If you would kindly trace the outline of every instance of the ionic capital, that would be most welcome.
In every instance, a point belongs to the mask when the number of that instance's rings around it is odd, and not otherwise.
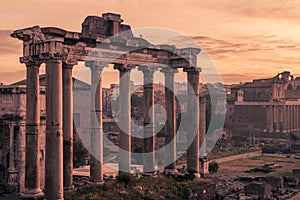
[[[157,72],[158,68],[159,67],[152,65],[148,66],[139,66],[138,69],[140,71],[142,71],[145,77],[147,76],[151,76],[151,78],[154,74],[156,70]]]
[[[25,64],[27,68],[28,67],[40,67],[40,66],[43,62],[40,60],[25,60],[27,61],[23,60],[21,62],[21,58],[20,57],[20,62]]]
[[[90,68],[92,70],[90,71],[95,71],[95,70],[99,71],[103,71],[104,68],[108,66],[108,63],[100,62],[102,61],[92,60],[89,60],[85,61],[85,66]]]
[[[135,68],[135,65],[129,64],[114,64],[114,69],[116,69],[120,71],[121,72],[127,72]]]
[[[78,64],[78,61],[75,59],[66,59],[68,60],[64,60],[63,63],[63,67],[66,68],[72,69],[73,67],[74,66]]]
[[[199,67],[187,67],[183,69],[183,71],[188,73],[189,74],[199,74],[201,72],[201,68]]]

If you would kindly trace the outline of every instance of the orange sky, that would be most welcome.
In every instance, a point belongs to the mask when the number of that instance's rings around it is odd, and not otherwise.
[[[242,81],[249,81],[255,78],[269,77],[287,69],[295,75],[299,75],[300,55],[300,1],[296,0],[281,1],[265,0],[241,0],[237,1],[227,0],[210,1],[206,0],[142,0],[121,1],[117,0],[88,0],[84,1],[74,0],[46,1],[29,0],[20,2],[8,1],[1,2],[0,11],[0,64],[1,68],[0,75],[0,82],[10,83],[25,77],[25,66],[19,64],[18,59],[21,55],[22,45],[20,41],[10,38],[9,34],[14,30],[35,25],[60,27],[67,30],[80,32],[82,22],[87,15],[100,15],[105,12],[113,12],[121,14],[125,24],[129,24],[132,28],[159,27],[170,29],[191,37],[195,40],[208,52],[222,76],[225,83],[234,83]]]

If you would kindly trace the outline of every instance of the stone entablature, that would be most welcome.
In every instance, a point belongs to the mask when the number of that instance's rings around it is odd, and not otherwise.
[[[112,26],[118,26],[117,37],[104,30],[109,29],[111,19],[114,14],[105,13],[102,18],[90,16],[86,18],[82,25],[82,29],[81,33],[68,31],[54,27],[48,27],[42,28],[38,26],[31,27],[14,31],[11,36],[19,39],[23,41],[23,55],[20,59],[20,63],[39,62],[45,62],[50,59],[60,59],[67,63],[72,63],[76,64],[79,61],[84,61],[87,56],[98,61],[114,64],[127,64],[129,60],[131,65],[145,65],[152,63],[171,66],[174,68],[193,67],[196,62],[196,57],[200,50],[196,48],[188,48],[178,49],[174,46],[168,45],[154,45],[141,38],[134,37],[129,26],[121,24],[122,20]],[[97,30],[98,26],[103,28]]]

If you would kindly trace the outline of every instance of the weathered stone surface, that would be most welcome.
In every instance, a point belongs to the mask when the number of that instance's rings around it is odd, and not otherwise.
[[[62,87],[62,60],[49,60],[46,64],[47,83],[46,94],[47,101],[46,102],[46,154],[45,191],[45,195],[46,199],[63,199],[63,135],[62,126],[63,122],[62,113],[63,94]]]
[[[216,195],[216,185],[212,183],[210,184],[204,184],[194,188],[189,189],[188,194],[189,192],[189,200],[211,200],[215,199]]]
[[[121,15],[111,13],[107,13],[102,15],[102,17],[96,16],[87,16],[82,24],[82,29],[81,33],[83,38],[97,39],[98,38],[107,38],[125,31],[127,31],[126,34],[122,35],[123,39],[129,39],[133,38],[133,33],[129,30],[131,29],[129,25],[125,25],[120,23],[124,20],[121,20]],[[114,33],[114,29],[120,30]]]
[[[244,186],[245,194],[247,196],[255,196],[259,198],[257,199],[266,199],[270,197],[271,197],[271,186],[269,184],[261,183],[254,182]]]
[[[190,124],[187,131],[189,134],[187,137],[188,146],[187,155],[187,168],[188,172],[193,173],[199,173],[200,165],[199,159],[200,157],[200,152],[199,131],[199,80],[199,76],[200,72],[195,68],[187,68],[183,69],[187,72],[189,86],[188,89],[188,96],[189,94],[188,103],[188,111],[190,122]]]
[[[73,88],[72,71],[73,65],[63,64],[63,151],[64,173],[64,187],[67,188],[71,188],[72,186],[73,168]]]

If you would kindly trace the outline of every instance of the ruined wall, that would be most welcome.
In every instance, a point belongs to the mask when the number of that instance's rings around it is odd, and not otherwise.
[[[242,89],[244,92],[244,101],[266,101],[270,100],[273,94],[272,88],[244,88]]]
[[[248,125],[252,125],[254,129],[261,130],[261,131],[265,129],[267,123],[266,118],[266,110],[263,106],[253,105],[236,105],[234,109],[233,114],[227,117],[231,116],[231,120],[228,122],[232,122],[232,124],[228,125],[228,126],[233,128],[235,131],[239,131],[248,130]]]

